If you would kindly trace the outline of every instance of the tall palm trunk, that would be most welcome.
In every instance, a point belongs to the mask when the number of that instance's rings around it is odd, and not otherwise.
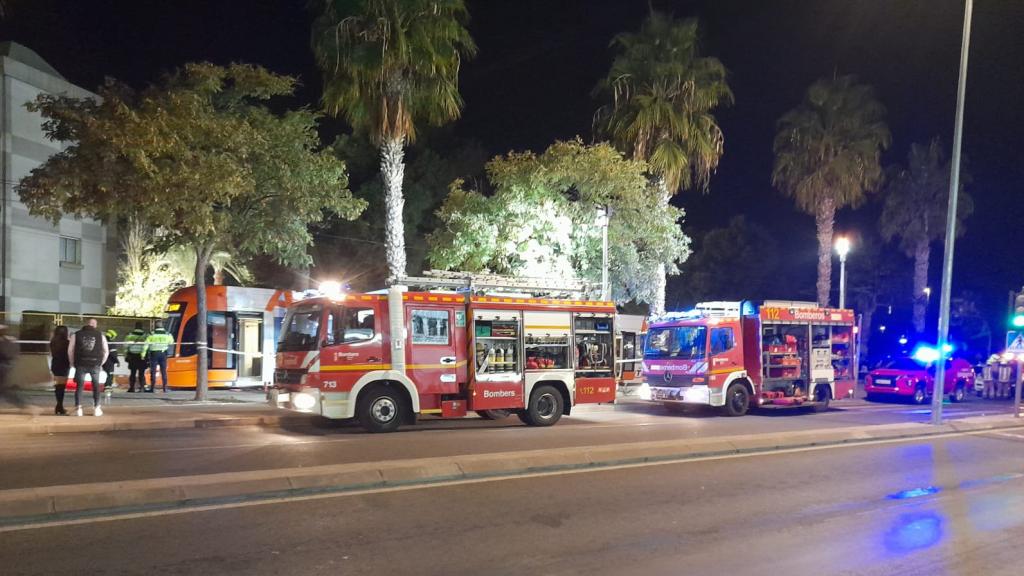
[[[209,356],[207,349],[207,301],[205,276],[213,250],[213,245],[196,246],[195,286],[197,295],[196,334],[196,342],[197,364],[195,400],[205,401],[207,397],[208,383]]]
[[[652,302],[650,304],[650,311],[653,316],[660,316],[665,313],[667,280],[667,272],[665,263],[659,263],[656,272],[654,294]],[[663,177],[657,177],[657,186],[660,194],[658,208],[660,210],[664,210],[668,208],[671,194]]]
[[[393,138],[383,140],[381,147],[381,174],[385,196],[386,217],[385,224],[385,246],[389,277],[395,278],[406,275],[406,257],[403,212],[404,208],[404,198],[402,190],[404,175],[404,138]]]
[[[927,297],[924,292],[927,286],[930,254],[930,244],[926,238],[919,238],[916,243],[914,250],[913,305],[913,323],[915,331],[919,334],[923,333],[925,329],[927,310]]]
[[[819,306],[829,307],[831,286],[832,256],[834,228],[834,219],[836,210],[834,200],[830,198],[825,198],[818,203],[816,215],[816,224],[818,244],[818,260],[817,299]]]

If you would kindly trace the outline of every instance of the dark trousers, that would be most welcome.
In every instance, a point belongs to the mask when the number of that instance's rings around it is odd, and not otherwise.
[[[85,375],[89,374],[92,382],[94,406],[100,406],[101,388],[99,374],[101,369],[100,366],[76,366],[74,380],[76,384],[75,397],[75,406],[82,406],[81,397],[84,386]]]
[[[67,376],[66,374],[62,376],[54,375],[54,387],[56,403],[56,411],[59,412],[63,410],[63,404],[66,388]]]
[[[12,370],[12,366],[4,364],[0,366],[0,401],[4,401],[17,407],[22,408],[26,407],[27,403],[19,396],[9,380]]]
[[[129,390],[135,390],[137,380],[139,383],[139,390],[146,390],[146,378],[145,373],[147,366],[147,362],[140,354],[129,352],[126,355],[126,360],[130,371],[129,380]]]
[[[151,352],[149,354],[150,378],[150,383],[151,389],[155,388],[157,379],[157,369],[160,369],[162,384],[162,388],[166,393],[167,387],[167,357],[166,352]]]

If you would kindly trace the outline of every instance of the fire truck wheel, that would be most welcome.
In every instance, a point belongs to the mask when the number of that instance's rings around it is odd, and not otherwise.
[[[511,414],[511,410],[480,410],[475,412],[483,419],[488,420],[498,420],[508,418]]]
[[[363,394],[359,399],[357,410],[358,421],[368,432],[392,432],[398,429],[401,423],[404,408],[401,396],[387,386],[377,386]]]
[[[749,407],[749,392],[743,384],[737,383],[733,383],[727,390],[724,409],[726,415],[732,417],[736,417],[745,415]]]
[[[556,388],[546,385],[536,387],[531,395],[529,403],[525,410],[521,414],[520,418],[528,425],[544,427],[553,425],[561,418],[563,410],[563,399],[561,394]]]

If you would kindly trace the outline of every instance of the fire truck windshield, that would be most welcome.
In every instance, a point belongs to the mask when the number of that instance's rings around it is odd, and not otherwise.
[[[295,307],[286,317],[285,322],[278,345],[278,352],[299,351],[309,351],[318,349],[318,339],[322,313],[322,306],[317,305]]]
[[[644,359],[662,359],[695,360],[704,358],[706,350],[706,326],[677,326],[676,327],[652,328],[647,337]]]

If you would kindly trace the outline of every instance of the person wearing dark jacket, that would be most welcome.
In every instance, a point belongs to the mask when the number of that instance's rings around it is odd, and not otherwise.
[[[136,381],[139,385],[138,390],[143,393],[146,389],[146,380],[145,371],[148,366],[148,362],[146,358],[146,351],[147,347],[145,342],[147,335],[142,326],[142,322],[136,322],[134,330],[128,334],[125,338],[127,345],[125,356],[129,371],[129,385],[128,392],[136,392]]]
[[[111,343],[117,340],[117,332],[111,329],[106,331],[105,335],[108,341],[109,349],[109,353],[106,360],[101,367],[106,374],[105,385],[114,386],[114,373],[115,367],[120,366],[120,361],[118,356],[117,347]]]
[[[50,370],[54,378],[54,387],[56,399],[56,405],[54,413],[58,415],[68,415],[63,404],[70,367],[70,362],[68,357],[69,335],[67,326],[61,325],[56,327],[50,342],[50,351],[51,357]]]
[[[69,361],[75,373],[74,378],[76,384],[75,397],[76,408],[75,415],[82,416],[83,412],[81,402],[81,397],[86,375],[90,376],[93,388],[94,416],[102,416],[103,412],[100,403],[100,394],[99,375],[101,367],[106,360],[109,350],[107,339],[97,328],[97,320],[93,318],[88,320],[84,327],[70,337],[68,351]]]

